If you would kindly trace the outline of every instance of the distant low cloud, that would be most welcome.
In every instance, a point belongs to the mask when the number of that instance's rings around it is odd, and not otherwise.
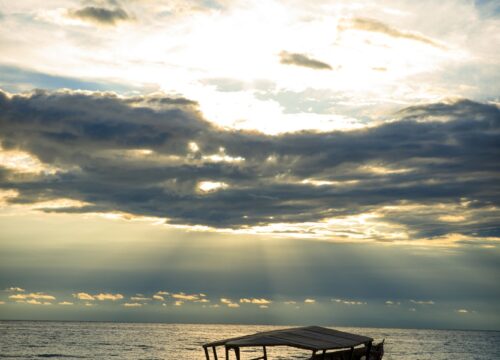
[[[63,301],[64,302],[59,302],[58,305],[69,306],[75,305],[74,304],[73,302]]]
[[[89,294],[84,292],[79,292],[81,293],[74,293],[73,296],[74,297],[80,300],[91,301],[99,300],[100,301],[115,301],[124,299],[124,297],[122,294],[102,293],[101,293],[94,295]]]
[[[402,31],[388,25],[387,24],[375,19],[365,18],[354,18],[350,19],[345,19],[340,23],[339,28],[341,30],[353,29],[358,30],[381,33],[396,38],[402,38],[416,41],[439,48],[444,48],[444,46],[436,41],[423,35],[414,32]]]
[[[238,303],[230,299],[226,298],[221,298],[220,301],[221,303],[226,305],[227,307],[232,308],[238,308],[241,306]]]
[[[74,293],[73,296],[74,297],[80,300],[84,300],[91,301],[95,300],[95,297],[87,293],[81,292],[79,293]]]
[[[385,305],[390,306],[398,306],[402,304],[398,301],[387,300],[386,302],[385,300]]]
[[[5,290],[5,291],[10,292],[25,292],[25,289],[18,287],[10,287]]]
[[[114,301],[121,300],[125,297],[121,294],[102,293],[101,293],[94,296],[95,298],[96,299],[100,301]]]
[[[331,300],[333,301],[333,302],[341,304],[350,305],[367,305],[367,302],[356,300],[349,300],[336,298]]]
[[[282,64],[293,65],[299,66],[306,67],[317,70],[332,70],[332,67],[328,64],[311,58],[303,54],[297,53],[290,53],[283,50],[280,54],[280,61]]]
[[[172,298],[183,301],[195,301],[200,300],[200,296],[197,294],[189,294],[181,293],[177,293],[175,294],[171,294]]]
[[[51,301],[56,299],[54,296],[37,292],[39,293],[19,294],[9,296],[9,299],[14,300],[25,300],[30,299]]]
[[[100,25],[112,26],[116,25],[120,22],[126,21],[130,21],[133,19],[123,8],[117,7],[112,9],[101,7],[92,6],[88,6],[81,9],[75,10],[70,10],[69,15],[74,18]]]
[[[142,303],[138,303],[134,302],[135,303],[124,303],[123,306],[125,307],[129,307],[133,308],[142,307],[143,305]]]
[[[434,301],[430,300],[425,301],[419,300],[412,300],[414,299],[410,300],[411,303],[421,305],[434,305],[435,303]]]
[[[240,298],[240,303],[247,303],[259,305],[267,305],[271,303],[271,301],[267,299],[263,298],[242,298],[241,300]]]
[[[316,303],[316,300],[314,299],[308,298],[304,300],[304,303],[308,304],[312,304]]]

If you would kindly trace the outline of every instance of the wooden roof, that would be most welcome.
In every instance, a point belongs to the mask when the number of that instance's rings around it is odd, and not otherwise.
[[[372,338],[331,329],[317,326],[310,326],[306,327],[302,327],[262,332],[254,334],[217,341],[205,344],[204,347],[227,346],[225,347],[234,348],[256,346],[287,346],[316,351],[349,348],[372,342]]]

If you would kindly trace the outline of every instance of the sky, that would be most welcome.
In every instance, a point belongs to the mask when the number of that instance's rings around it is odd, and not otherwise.
[[[0,319],[137,321],[203,323],[284,324],[500,330],[500,47],[500,8],[497,1],[351,1],[127,0],[0,0]]]

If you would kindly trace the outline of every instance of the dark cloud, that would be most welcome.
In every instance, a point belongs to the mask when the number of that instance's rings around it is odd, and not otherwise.
[[[500,193],[498,162],[500,155],[500,111],[496,106],[464,100],[453,103],[438,103],[407,108],[396,114],[393,122],[356,131],[319,133],[304,132],[270,136],[255,132],[223,130],[204,120],[193,100],[157,96],[125,98],[106,93],[51,92],[39,91],[29,95],[0,96],[0,138],[3,148],[27,151],[44,163],[62,170],[54,174],[19,175],[4,167],[0,180],[1,188],[18,190],[19,196],[10,201],[26,203],[65,197],[84,201],[91,204],[83,208],[61,209],[57,211],[123,211],[131,214],[164,217],[173,223],[235,228],[281,222],[299,223],[359,214],[394,206],[419,205],[408,210],[385,210],[380,213],[384,222],[408,228],[414,238],[430,238],[456,233],[473,238],[477,236],[498,236]],[[201,192],[197,185],[203,181],[223,183],[227,186],[219,191]],[[465,215],[467,219],[458,222],[443,215]],[[373,239],[387,240],[374,234]]]
[[[402,38],[417,41],[439,48],[444,48],[444,46],[434,40],[420,34],[406,31],[402,31],[392,27],[380,21],[374,19],[366,18],[352,18],[354,19],[345,20],[339,24],[339,30],[353,29],[372,32],[376,32],[384,34],[393,37],[398,38]]]
[[[71,17],[78,18],[82,20],[95,23],[101,25],[115,25],[121,21],[129,21],[133,19],[123,8],[117,7],[110,9],[102,7],[92,6],[88,6],[81,9],[75,10],[71,10],[69,13]]]
[[[283,50],[280,54],[280,62],[283,64],[300,66],[318,70],[332,70],[332,67],[328,64],[311,58],[303,54],[295,53],[290,53]]]

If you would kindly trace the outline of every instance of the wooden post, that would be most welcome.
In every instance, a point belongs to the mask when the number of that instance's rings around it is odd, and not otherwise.
[[[204,346],[203,349],[204,347],[205,357],[206,355],[206,360],[210,360],[209,353],[207,347]]]
[[[372,344],[371,340],[370,342],[365,345],[366,347],[366,356],[365,354],[366,360],[368,360],[370,359],[370,355]]]
[[[350,351],[350,355],[349,359],[352,360],[354,359],[354,347],[351,347]]]
[[[264,353],[263,358],[263,360],[267,360],[267,353],[266,346],[263,346],[263,355]]]
[[[322,355],[322,359],[325,360],[326,358],[326,350],[323,350]]]
[[[312,358],[313,360],[316,355],[316,350],[313,350],[312,354]]]
[[[218,358],[216,348],[214,345],[212,348],[213,349],[214,359],[217,360],[218,360]]]
[[[237,360],[240,360],[240,351],[239,347],[238,347],[234,348],[234,349],[236,357]]]
[[[225,347],[225,359],[228,360],[229,358],[229,349],[226,345]]]

